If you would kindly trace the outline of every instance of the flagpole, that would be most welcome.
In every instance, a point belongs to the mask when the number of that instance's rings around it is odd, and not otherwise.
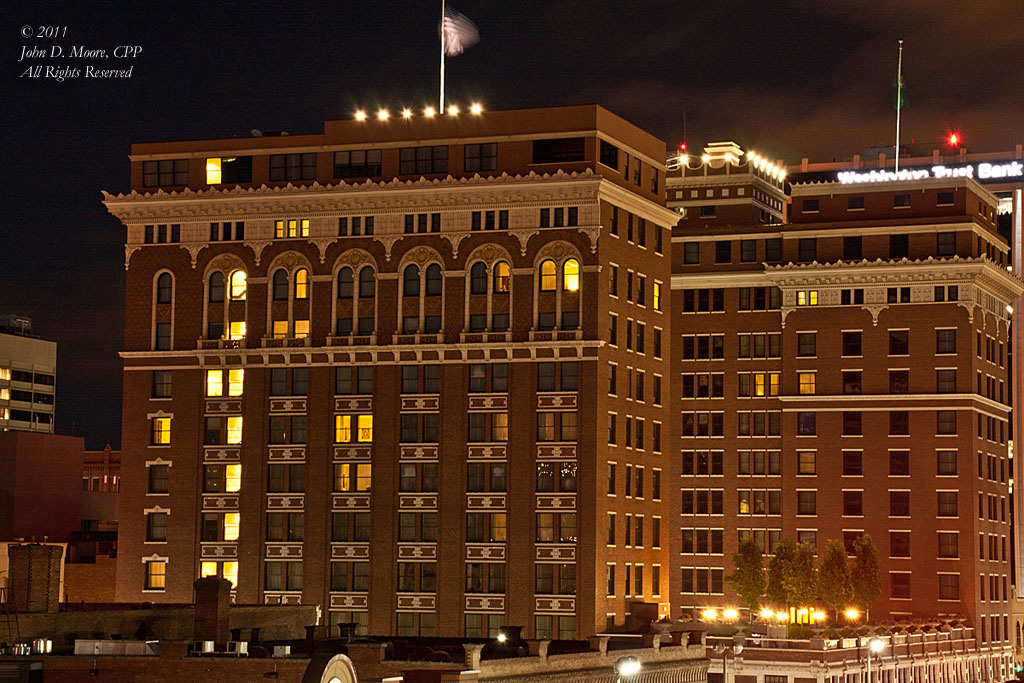
[[[897,79],[897,99],[896,130],[895,153],[895,171],[898,173],[899,163],[900,114],[901,102],[902,98],[901,94],[902,86],[902,73],[901,69],[902,59],[902,48],[903,40],[899,40],[898,72]]]
[[[440,57],[440,84],[439,107],[439,114],[444,114],[445,66],[445,35],[444,28],[445,2],[442,0],[441,7],[442,11],[441,16]]]

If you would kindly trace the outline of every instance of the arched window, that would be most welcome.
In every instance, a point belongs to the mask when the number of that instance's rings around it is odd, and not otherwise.
[[[162,304],[168,304],[172,302],[173,284],[172,274],[164,272],[157,279],[157,303]]]
[[[443,279],[441,267],[437,264],[432,264],[426,268],[426,296],[437,296],[442,294],[442,285]]]
[[[273,300],[288,300],[288,279],[286,271],[284,269],[280,269],[274,272],[272,281],[273,287],[272,296]]]
[[[359,298],[365,298],[372,299],[375,295],[375,272],[371,266],[364,266],[359,273]]]
[[[563,265],[563,274],[562,285],[563,291],[575,292],[579,290],[580,280],[580,269],[579,262],[575,259],[569,259]]]
[[[540,291],[555,291],[556,287],[556,279],[557,269],[554,261],[549,259],[542,262],[540,266]]]
[[[420,288],[419,285],[419,269],[416,265],[410,264],[403,270],[403,296],[418,296]]]
[[[309,284],[309,274],[307,269],[299,269],[295,274],[294,278],[295,280],[294,291],[295,299],[308,299],[309,294],[308,290]]]
[[[503,261],[498,263],[494,266],[493,275],[493,292],[498,293],[508,293],[510,290],[510,268],[508,263]]]
[[[209,282],[208,300],[212,303],[224,302],[225,290],[225,283],[223,273],[216,271],[210,275]]]
[[[354,292],[353,285],[353,276],[352,269],[348,267],[344,267],[339,271],[337,281],[337,295],[338,299],[348,299],[352,297]]]
[[[482,262],[477,262],[471,267],[470,276],[470,294],[487,294],[487,280],[486,265]]]
[[[235,270],[230,277],[230,294],[231,300],[246,300],[247,282],[246,273],[241,270]]]

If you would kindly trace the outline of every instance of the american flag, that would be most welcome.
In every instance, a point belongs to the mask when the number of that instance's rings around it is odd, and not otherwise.
[[[451,6],[446,4],[442,24],[442,36],[446,56],[454,56],[462,54],[465,50],[477,43],[480,37],[477,26],[464,15],[460,13]]]

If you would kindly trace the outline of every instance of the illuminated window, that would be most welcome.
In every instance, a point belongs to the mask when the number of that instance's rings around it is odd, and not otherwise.
[[[356,465],[355,466],[355,483],[357,491],[367,491],[371,490],[372,472],[372,467],[370,463],[361,463]]]
[[[152,439],[151,443],[154,445],[166,445],[170,444],[170,435],[171,417],[158,417],[152,419]]]
[[[373,438],[373,415],[358,415],[358,442],[372,442]]]
[[[275,222],[275,238],[281,238],[286,237],[290,238],[301,237],[309,237],[309,227],[310,223],[309,219],[290,219],[288,220],[279,220]]]
[[[540,291],[555,291],[556,287],[556,266],[553,260],[545,260],[540,267],[540,273],[541,277],[540,284]]]
[[[277,220],[275,223],[275,238],[282,238],[286,236],[285,229],[285,221],[281,220]]]
[[[227,418],[227,444],[236,445],[241,443],[242,435],[242,416],[233,416]]]
[[[231,273],[230,280],[230,295],[232,300],[246,300],[247,282],[246,272],[238,270]]]
[[[166,561],[146,561],[145,590],[164,590],[166,579]]]
[[[569,259],[563,265],[563,290],[573,292],[578,291],[579,287],[579,277],[580,269],[579,262],[574,259]]]
[[[218,567],[218,563],[214,561],[203,561],[200,565],[200,570],[199,574],[200,578],[215,577],[218,575],[219,568]]]
[[[336,415],[335,426],[335,443],[350,443],[352,440],[351,426],[352,420],[350,415]]]
[[[655,282],[653,290],[653,305],[655,310],[661,310],[661,287],[660,283]]]
[[[818,290],[801,290],[797,292],[797,306],[805,306],[807,305],[814,306],[818,305]]]
[[[224,541],[238,541],[238,524],[241,517],[237,512],[224,512]]]
[[[0,388],[0,400],[10,400],[10,391],[8,387]]]
[[[228,492],[237,492],[240,490],[241,482],[241,465],[237,464],[229,464],[225,466],[225,490]]]
[[[285,338],[288,334],[288,320],[277,320],[273,321],[272,334],[273,338]]]
[[[233,340],[240,340],[245,338],[246,330],[246,323],[243,321],[239,322],[230,322],[229,329],[228,339]]]
[[[308,299],[308,282],[309,274],[306,269],[299,269],[295,274],[295,283],[294,287],[295,293],[295,299]]]
[[[207,370],[206,383],[206,397],[219,397],[223,395],[223,370]]]
[[[510,290],[510,268],[508,263],[502,261],[497,263],[494,267],[493,284],[493,291],[496,293],[508,293]]]
[[[310,320],[296,320],[294,323],[294,337],[299,338],[305,338],[309,336],[309,330]]]
[[[228,395],[234,397],[241,396],[243,393],[244,375],[244,369],[230,369],[228,372]]]
[[[352,489],[352,481],[354,464],[336,464],[334,467],[334,482],[333,491],[348,491]]]
[[[812,395],[816,393],[816,373],[810,372],[799,373],[799,393],[803,395]]]
[[[766,375],[762,373],[756,373],[754,376],[755,383],[754,388],[754,396],[761,397],[765,396],[766,386],[765,387]]]
[[[488,538],[490,542],[505,542],[507,539],[507,520],[506,513],[490,513],[490,533]]]
[[[223,578],[231,582],[231,588],[237,588],[238,569],[238,561],[226,561],[222,563],[223,574]]]
[[[5,380],[9,381],[11,378],[11,372],[10,368],[0,368],[0,380]]]
[[[207,158],[206,163],[206,184],[220,184],[222,181],[222,167],[221,158]]]

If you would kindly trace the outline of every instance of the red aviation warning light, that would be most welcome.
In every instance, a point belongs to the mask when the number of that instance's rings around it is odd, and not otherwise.
[[[680,151],[686,151],[687,147],[687,145],[685,142],[681,142],[679,146]]]
[[[959,134],[955,132],[951,132],[948,136],[946,141],[948,146],[954,147],[958,147],[961,143],[961,138]]]

